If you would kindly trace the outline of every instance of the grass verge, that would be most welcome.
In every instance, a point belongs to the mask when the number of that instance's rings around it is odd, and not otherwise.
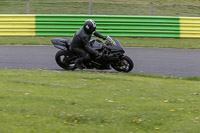
[[[190,49],[200,49],[200,39],[182,39],[164,38],[140,38],[122,37],[112,37],[116,39],[117,39],[121,42],[124,47],[149,47],[168,48],[173,48]],[[0,45],[14,45],[18,44],[23,45],[52,45],[51,43],[51,39],[56,37],[0,37]],[[71,36],[70,38],[72,38]]]
[[[199,103],[200,78],[197,77],[193,79],[187,80],[183,78],[150,75],[115,73],[86,72],[84,71],[59,71],[37,70],[22,70],[0,69],[0,76],[0,133],[15,132],[15,133],[38,132],[46,133],[53,132],[78,132],[105,132],[112,133],[121,132],[128,133],[137,131],[140,132],[166,132],[164,133],[179,132],[185,133],[192,132],[199,132],[200,129],[199,124],[200,120],[199,119],[200,114]]]

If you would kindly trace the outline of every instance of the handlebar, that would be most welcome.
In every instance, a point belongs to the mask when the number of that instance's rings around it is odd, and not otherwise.
[[[108,40],[104,43],[107,45],[114,45],[115,43],[115,41],[109,36],[107,36],[106,40]]]

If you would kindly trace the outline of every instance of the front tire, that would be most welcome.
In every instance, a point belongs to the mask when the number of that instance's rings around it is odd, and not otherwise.
[[[68,51],[63,50],[59,50],[56,54],[55,57],[56,63],[62,68],[66,70],[72,70],[76,69],[75,63],[75,59],[70,57],[72,57],[72,56],[70,52]]]
[[[119,61],[114,62],[111,64],[112,68],[116,70],[116,71],[123,72],[129,72],[133,69],[134,65],[133,61],[131,60],[132,59],[127,56],[123,56],[123,57],[118,60]]]

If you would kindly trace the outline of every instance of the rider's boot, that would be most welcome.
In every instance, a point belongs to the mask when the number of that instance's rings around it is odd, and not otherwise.
[[[81,70],[83,70],[84,67],[82,65],[82,58],[81,60],[80,58],[76,60],[75,63],[76,67]]]
[[[106,64],[105,67],[105,69],[111,69],[110,65]]]

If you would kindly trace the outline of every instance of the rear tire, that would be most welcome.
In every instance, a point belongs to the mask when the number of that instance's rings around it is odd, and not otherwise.
[[[126,56],[123,56],[123,57],[118,60],[119,61],[114,62],[111,64],[112,68],[116,70],[116,71],[123,72],[129,72],[133,69],[134,65],[134,64],[130,57]]]
[[[56,53],[55,57],[56,63],[62,68],[66,70],[72,70],[76,69],[75,63],[75,59],[70,57],[72,56],[71,53],[69,51],[61,50],[60,50]]]

